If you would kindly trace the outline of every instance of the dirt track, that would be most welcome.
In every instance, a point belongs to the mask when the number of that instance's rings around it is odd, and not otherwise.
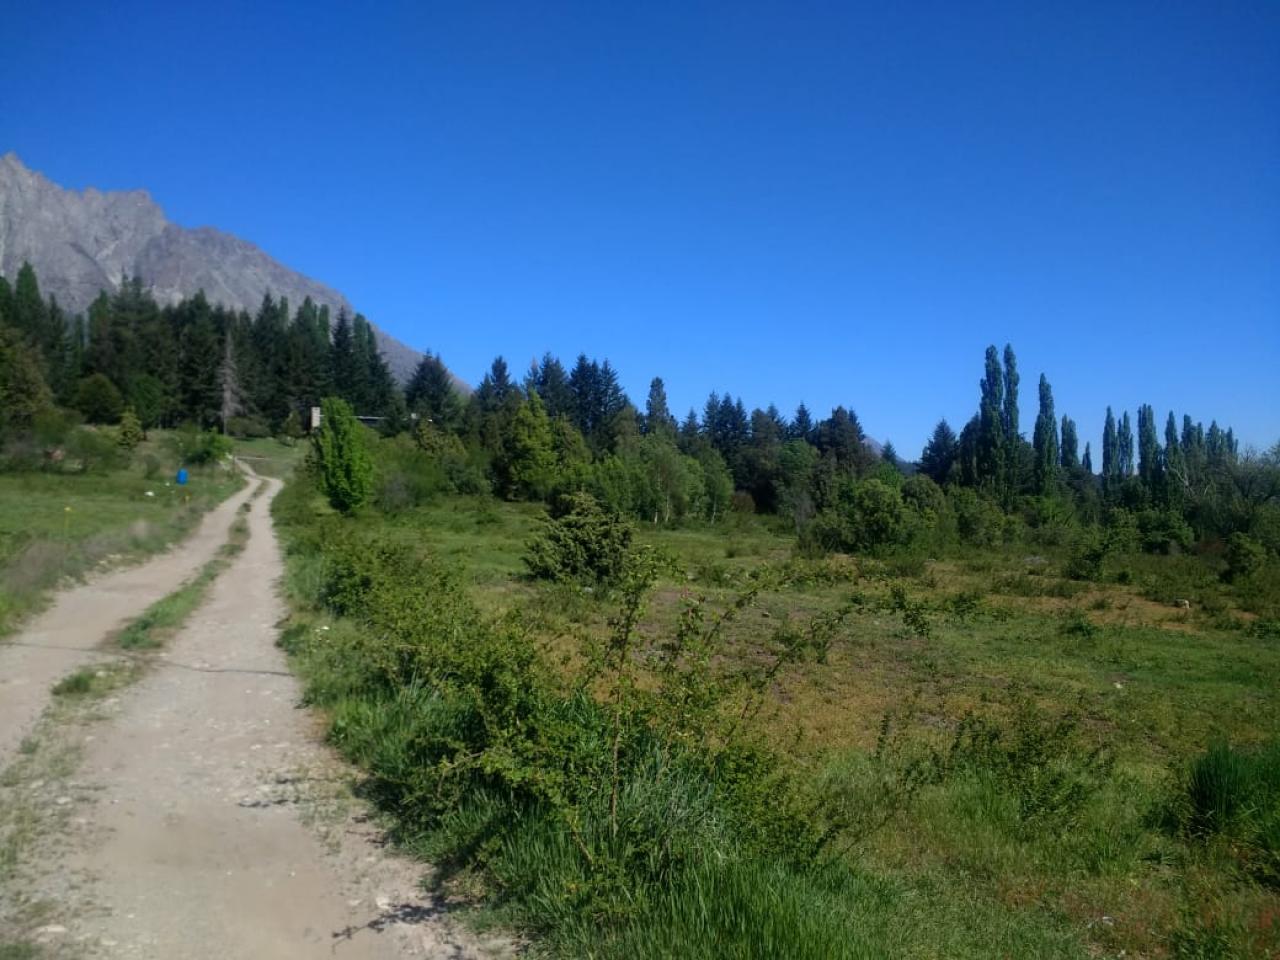
[[[50,608],[27,624],[11,641],[0,643],[0,770],[9,765],[22,739],[28,735],[50,702],[51,685],[93,657],[89,653],[110,632],[142,613],[148,606],[175,590],[211,559],[225,540],[237,510],[253,493],[254,485],[250,484],[203,517],[195,533],[165,553],[142,564],[100,576],[58,595]]]
[[[43,851],[35,883],[43,900],[60,904],[35,937],[60,954],[142,959],[479,957],[510,952],[499,942],[484,944],[460,932],[417,886],[422,867],[391,854],[343,786],[349,772],[317,740],[314,722],[297,704],[300,691],[275,643],[278,622],[285,612],[276,592],[283,565],[267,510],[280,482],[272,480],[267,494],[252,502],[249,544],[212,586],[209,596],[143,679],[104,704],[105,718],[94,724],[72,786],[68,816],[74,836]]]

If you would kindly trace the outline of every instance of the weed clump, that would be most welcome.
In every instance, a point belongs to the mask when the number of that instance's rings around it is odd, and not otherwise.
[[[1181,776],[1175,799],[1166,812],[1165,823],[1188,837],[1207,844],[1218,843],[1228,850],[1246,872],[1268,885],[1280,887],[1280,740],[1251,749],[1232,746],[1226,742],[1215,743],[1191,762]]]

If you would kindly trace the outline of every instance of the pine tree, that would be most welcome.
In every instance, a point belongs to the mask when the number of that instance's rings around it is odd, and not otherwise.
[[[561,417],[574,417],[574,397],[569,381],[569,376],[560,360],[547,352],[537,367],[537,376],[533,385],[539,394],[549,419],[555,420]]]
[[[659,377],[654,377],[651,381],[644,420],[644,432],[657,434],[669,437],[674,437],[677,425],[675,419],[670,413],[663,380]]]
[[[919,466],[921,472],[939,484],[945,483],[949,478],[958,455],[958,439],[946,419],[942,419],[938,423],[922,452]]]
[[[1050,493],[1056,488],[1059,457],[1059,441],[1057,429],[1057,421],[1051,387],[1043,373],[1039,381],[1039,408],[1033,435],[1033,448],[1035,453],[1034,470],[1037,491],[1042,495]]]
[[[0,440],[10,431],[28,429],[39,414],[52,406],[52,396],[41,373],[40,364],[31,347],[17,331],[4,322],[0,322]]]
[[[791,423],[789,433],[789,438],[811,441],[814,429],[811,415],[805,404],[801,402],[797,408],[795,415]]]
[[[356,371],[357,362],[351,321],[344,310],[340,310],[333,331],[330,361],[334,389],[337,396],[345,400],[350,404],[355,402],[355,394],[359,384],[359,378]]]
[[[9,322],[27,338],[29,342],[39,347],[43,345],[47,314],[46,305],[41,295],[37,278],[34,270],[29,262],[24,261],[16,276],[11,317]]]
[[[896,467],[898,466],[898,456],[891,440],[886,440],[881,450],[881,459],[886,463]]]

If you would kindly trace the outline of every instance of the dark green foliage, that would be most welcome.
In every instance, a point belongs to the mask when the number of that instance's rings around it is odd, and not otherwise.
[[[561,497],[540,531],[528,544],[525,561],[532,576],[554,581],[606,586],[617,584],[622,577],[632,535],[631,527],[616,514],[605,510],[594,496],[582,492]]]
[[[1034,473],[1037,491],[1043,495],[1051,492],[1056,488],[1059,463],[1059,447],[1058,428],[1051,387],[1042,373],[1039,385],[1039,410],[1035,425],[1033,440],[1035,459]]]
[[[946,419],[941,419],[936,426],[922,453],[919,466],[921,471],[936,483],[943,484],[949,479],[958,455],[958,439]]]
[[[322,402],[322,426],[312,434],[311,461],[319,487],[334,508],[342,513],[350,513],[366,501],[372,491],[373,470],[365,444],[364,429],[355,417],[346,401],[330,397]]]
[[[1228,539],[1225,555],[1227,565],[1223,578],[1233,582],[1245,579],[1258,571],[1266,561],[1266,552],[1263,547],[1243,532],[1234,532]]]
[[[80,381],[77,387],[75,399],[75,406],[84,416],[88,422],[98,424],[112,424],[118,422],[124,409],[124,400],[119,390],[107,377],[99,373],[87,377]]]
[[[0,441],[10,432],[30,428],[40,414],[52,406],[52,397],[39,367],[39,362],[17,333],[0,322]]]

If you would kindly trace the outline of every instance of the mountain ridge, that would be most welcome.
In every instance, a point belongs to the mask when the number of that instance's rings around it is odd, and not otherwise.
[[[14,276],[25,260],[35,268],[44,292],[71,313],[83,312],[102,290],[116,292],[124,276],[137,276],[161,304],[173,303],[202,289],[210,301],[254,313],[267,293],[298,306],[308,296],[317,304],[354,315],[355,308],[341,292],[281,263],[252,242],[212,226],[187,227],[171,222],[147,189],[103,191],[91,186],[79,191],[63,187],[28,166],[11,150],[0,157],[0,275]],[[405,383],[423,354],[373,325],[378,347],[397,381]],[[464,390],[467,385],[454,376],[455,383]]]

